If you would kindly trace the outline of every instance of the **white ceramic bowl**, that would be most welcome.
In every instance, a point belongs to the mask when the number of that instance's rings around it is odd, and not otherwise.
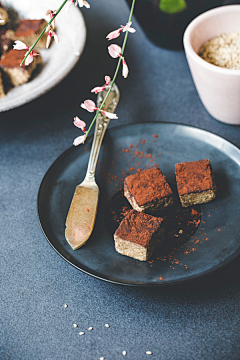
[[[240,5],[230,5],[216,8],[208,11],[195,18],[188,26],[185,31],[183,41],[186,55],[193,79],[202,102],[209,113],[216,119],[229,124],[240,125],[240,70],[236,70],[228,69],[216,66],[209,63],[204,60],[197,54],[202,44],[211,39],[224,33],[240,32]]]

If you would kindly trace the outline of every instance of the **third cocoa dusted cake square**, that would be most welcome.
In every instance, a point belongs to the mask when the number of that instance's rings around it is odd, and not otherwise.
[[[124,255],[143,261],[147,261],[154,251],[158,246],[164,240],[165,230],[165,219],[136,211],[132,209],[128,214],[122,221],[119,226],[114,235],[115,245],[116,251],[123,255]]]
[[[210,161],[207,159],[197,161],[187,162],[180,163],[175,165],[175,169],[177,185],[178,192],[181,203],[183,207],[187,207],[192,205],[206,203],[212,200],[216,197],[216,187],[212,167]]]
[[[134,209],[140,212],[160,210],[169,206],[173,204],[174,200],[173,193],[170,187],[160,169],[156,167],[153,168],[139,171],[136,174],[127,176],[124,182],[124,194]]]

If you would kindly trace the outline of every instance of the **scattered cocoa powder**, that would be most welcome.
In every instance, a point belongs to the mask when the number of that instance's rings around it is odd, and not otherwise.
[[[161,217],[166,216],[166,233],[165,238],[166,238],[159,251],[156,251],[154,258],[150,259],[149,266],[153,266],[156,261],[168,262],[172,269],[175,269],[172,265],[183,266],[187,269],[188,268],[187,264],[184,264],[177,259],[176,255],[179,250],[184,247],[187,241],[197,230],[201,220],[201,211],[200,206],[196,205],[191,208],[182,208],[180,203],[176,203],[174,208],[165,211],[160,214],[155,214],[155,216],[159,216]],[[123,218],[132,210],[131,206],[124,196],[123,189],[115,194],[106,207],[106,225],[111,235],[113,235]],[[197,248],[188,245],[188,247],[184,252],[185,256],[189,254]],[[200,241],[195,239],[193,243],[197,243]],[[174,236],[178,234],[178,237]]]
[[[125,178],[124,184],[127,188],[129,192],[135,199],[138,205],[141,206],[152,201],[155,201],[164,197],[170,196],[172,193],[172,191],[164,176],[159,168],[153,168],[151,169],[147,169],[139,172],[133,175],[129,175],[129,176]],[[144,188],[144,191],[141,190]]]
[[[206,235],[200,236],[198,232],[198,237],[193,235],[198,228],[201,221],[201,212],[200,207],[191,207],[193,208],[185,209],[187,213],[181,213],[182,208],[178,214],[179,209],[172,215],[172,219],[167,221],[169,225],[166,236],[168,244],[165,244],[161,250],[161,254],[156,253],[155,257],[148,263],[153,267],[156,260],[166,262],[174,269],[178,266],[184,266],[187,270],[188,266],[187,264],[183,264],[178,260],[176,255],[179,250],[185,248],[184,253],[187,255],[197,250],[201,243],[209,240]],[[130,212],[131,208],[128,202],[124,197],[122,191],[118,192],[122,186],[122,180],[115,175],[108,173],[106,177],[110,183],[116,183],[116,189],[118,196],[121,194],[120,198],[114,197],[111,208],[107,210],[108,214],[106,224],[111,234],[113,234],[121,221]],[[128,162],[129,166],[128,171],[142,172],[140,166],[147,166],[144,163],[144,158],[149,160],[149,162],[156,158],[156,156],[142,151],[143,147],[138,149],[139,145],[130,144],[127,148],[120,149],[126,158],[129,154],[131,157]],[[138,142],[142,145],[146,145],[146,140],[143,139]],[[122,172],[123,177],[125,178],[127,174],[126,167]],[[186,241],[191,237],[190,242],[193,242],[192,246],[189,246],[189,241],[186,245]],[[159,167],[159,163],[156,163],[149,167]],[[115,154],[120,157],[119,150]],[[133,164],[134,159],[139,161]],[[181,225],[185,220],[185,226]],[[182,228],[183,233],[179,232]],[[161,151],[158,156],[162,155]],[[202,224],[206,224],[203,220]],[[221,232],[221,229],[216,230]],[[208,216],[211,216],[209,212]]]

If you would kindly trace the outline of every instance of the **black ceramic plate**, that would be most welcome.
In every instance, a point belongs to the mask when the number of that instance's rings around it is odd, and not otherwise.
[[[131,125],[110,129],[106,133],[101,150],[96,173],[96,179],[100,189],[100,198],[96,224],[93,232],[87,243],[80,249],[73,251],[66,241],[64,236],[66,216],[76,185],[82,181],[86,171],[91,143],[91,138],[82,146],[70,148],[55,161],[46,174],[39,189],[38,200],[38,210],[41,227],[48,241],[58,254],[76,268],[99,279],[119,284],[146,286],[156,286],[182,282],[201,276],[221,267],[240,254],[239,216],[240,178],[240,150],[226,140],[209,132],[188,126],[169,123],[148,123]],[[168,252],[154,257],[147,262],[141,262],[118,254],[114,249],[114,242],[111,234],[112,228],[110,209],[114,218],[114,212],[112,208],[117,202],[111,199],[119,195],[118,191],[122,189],[124,177],[136,172],[138,168],[148,168],[157,164],[161,169],[169,182],[173,187],[175,182],[174,165],[179,162],[200,160],[205,158],[210,159],[214,170],[218,193],[217,198],[210,203],[201,205],[202,216],[199,226],[193,235],[181,242],[176,238],[176,242]]]

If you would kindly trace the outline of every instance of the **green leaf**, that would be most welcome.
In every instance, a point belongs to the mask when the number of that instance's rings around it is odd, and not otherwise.
[[[186,1],[184,0],[160,0],[159,7],[161,11],[171,14],[177,13],[183,11],[187,6]]]

